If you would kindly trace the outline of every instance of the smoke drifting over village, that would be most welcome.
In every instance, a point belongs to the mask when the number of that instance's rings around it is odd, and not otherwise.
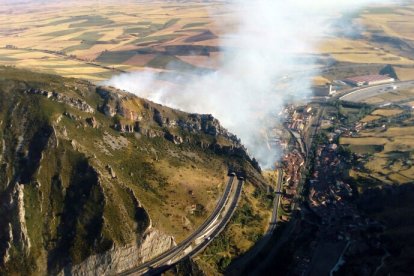
[[[229,3],[228,7],[237,27],[230,32],[221,36],[222,59],[219,67],[214,73],[182,74],[173,80],[184,84],[179,86],[164,85],[158,81],[159,75],[151,71],[122,74],[103,83],[126,90],[159,103],[190,112],[213,114],[227,128],[238,136],[247,147],[252,156],[256,157],[263,167],[271,167],[278,158],[277,152],[269,149],[265,139],[267,130],[274,126],[281,108],[287,99],[308,97],[311,93],[311,78],[318,74],[315,58],[311,55],[304,55],[312,52],[325,34],[333,35],[332,25],[337,24],[342,14],[360,9],[369,4],[376,2],[384,3],[386,1],[354,0],[319,0],[315,1],[301,0],[278,1],[268,0],[251,1],[235,0]],[[218,20],[217,24],[223,24],[223,29],[226,29],[225,23]],[[346,33],[352,32],[352,27]]]

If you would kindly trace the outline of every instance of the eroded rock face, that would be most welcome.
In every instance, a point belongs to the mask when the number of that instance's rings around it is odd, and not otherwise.
[[[90,118],[86,118],[86,122],[89,123],[87,124],[93,128],[98,128],[99,125],[95,117],[88,117]]]
[[[109,174],[110,174],[111,178],[114,179],[116,178],[116,175],[113,169],[110,165],[107,165],[106,168],[107,169]]]
[[[230,139],[231,140],[236,143],[240,143],[240,140],[234,135],[230,133],[224,128],[223,128],[218,120],[209,114],[190,114],[187,119],[183,119],[178,122],[178,125],[185,130],[193,133],[196,132],[202,132],[205,134],[210,135],[216,137],[220,135]]]
[[[5,237],[6,245],[5,249],[4,250],[3,260],[3,264],[6,264],[10,259],[10,255],[9,251],[10,251],[12,245],[11,244],[13,240],[13,234],[11,222],[7,224],[6,234],[7,236]]]
[[[32,88],[25,91],[28,95],[29,94],[41,95],[58,102],[66,104],[81,111],[89,113],[94,113],[95,111],[91,106],[84,101],[80,99],[77,99],[71,98],[67,96],[57,92],[53,92],[37,89]]]
[[[65,267],[58,275],[113,275],[137,266],[161,254],[172,247],[176,245],[173,237],[164,234],[153,228],[149,228],[139,243],[128,245],[124,247],[113,248],[102,254],[91,256],[79,265]]]
[[[169,132],[166,132],[164,136],[166,139],[178,145],[178,144],[182,144],[184,141],[182,137],[177,135],[174,135]]]
[[[24,203],[24,184],[15,183],[13,189],[9,195],[9,197],[7,201],[3,203],[2,208],[7,209],[10,216],[10,221],[8,224],[5,218],[2,222],[5,224],[6,228],[4,232],[3,242],[5,242],[5,246],[2,254],[3,264],[7,263],[10,259],[10,251],[12,246],[17,248],[26,255],[30,254],[31,243],[28,234],[25,215],[26,215]]]
[[[126,105],[131,106],[131,101],[139,102],[135,96],[112,88],[98,87],[97,92],[105,101],[99,109],[108,116],[113,117],[117,115],[123,118],[130,123],[124,123],[120,122],[113,125],[117,130],[123,132],[139,132],[149,137],[165,137],[172,142],[176,143],[184,138],[175,135],[175,139],[168,134],[173,132],[155,134],[150,127],[152,121],[155,126],[172,129],[178,128],[186,132],[197,134],[203,133],[215,137],[222,136],[233,142],[235,146],[240,145],[240,140],[221,126],[220,122],[210,114],[186,114],[179,119],[177,114],[167,114],[163,111],[162,106],[147,101],[141,102],[135,107],[142,110],[132,110],[131,107],[126,108]],[[147,125],[142,124],[143,119]]]
[[[100,109],[104,114],[111,117],[118,116],[126,120],[114,124],[114,128],[119,131],[125,133],[130,133],[137,132],[150,138],[163,137],[174,144],[191,143],[199,145],[204,149],[209,149],[219,154],[237,156],[248,160],[256,170],[261,171],[260,167],[257,161],[249,156],[247,150],[242,144],[239,138],[220,125],[220,122],[210,114],[188,114],[177,112],[169,112],[162,106],[137,97],[124,91],[121,91],[114,88],[100,87],[95,91],[105,100]],[[193,137],[198,135],[206,135],[215,138],[210,142],[194,139]],[[219,139],[228,141],[225,145],[219,143]],[[138,110],[132,110],[133,103]]]
[[[26,223],[25,215],[24,198],[24,185],[17,183],[15,186],[12,196],[12,204],[13,208],[18,215],[13,217],[15,219],[12,225],[13,227],[13,241],[18,244],[22,251],[26,252],[28,255],[31,245],[27,230]]]

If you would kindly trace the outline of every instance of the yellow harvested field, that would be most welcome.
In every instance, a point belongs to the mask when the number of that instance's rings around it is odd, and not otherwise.
[[[393,138],[393,143],[389,143],[385,145],[384,150],[384,151],[388,152],[395,151],[409,151],[413,149],[414,147],[414,136],[403,136],[405,137],[399,136],[401,137]]]
[[[385,174],[391,172],[390,170],[386,169],[387,159],[385,158],[375,158],[375,159],[366,163],[365,166],[368,169],[374,171],[383,171],[384,173]]]
[[[353,19],[355,23],[364,26],[363,39],[359,38],[335,38],[329,37],[320,43],[317,49],[320,52],[328,54],[335,59],[339,61],[355,63],[389,64],[398,65],[414,65],[414,56],[410,50],[400,50],[404,47],[404,42],[400,45],[398,39],[409,41],[414,40],[414,22],[412,19],[414,15],[413,9],[414,5],[407,3],[403,9],[400,6],[391,4],[377,7],[372,6],[361,12],[357,18]],[[398,72],[400,80],[413,79],[414,75],[411,69],[403,69]]]
[[[407,183],[412,181],[412,177],[411,179],[406,177],[403,175],[399,173],[393,173],[388,175],[388,178],[395,183],[397,183],[402,184]]]
[[[382,117],[380,116],[378,116],[368,115],[364,117],[361,121],[362,122],[370,122],[378,119]]]
[[[377,109],[371,114],[373,115],[377,115],[386,117],[393,116],[400,114],[404,111],[400,109]]]
[[[339,38],[331,39],[327,39],[320,43],[319,47],[317,48],[320,53],[326,53],[331,55],[335,59],[339,61],[345,62],[360,63],[370,63],[391,64],[396,65],[400,64],[405,65],[414,65],[414,61],[401,56],[379,48],[372,45],[366,40],[355,40],[343,38]]]
[[[318,47],[318,51],[325,53],[339,52],[344,53],[351,53],[357,51],[362,51],[373,50],[374,48],[364,41],[353,40],[344,38],[329,38],[322,41]]]
[[[364,13],[362,16],[362,21],[367,27],[375,30],[379,30],[383,31],[388,34],[393,36],[405,39],[414,39],[414,23],[412,20],[413,12],[409,9],[394,9],[394,12],[384,13]],[[413,7],[412,3],[409,7]]]
[[[409,88],[411,89],[404,89],[390,90],[389,92],[376,95],[376,96],[365,99],[362,102],[369,104],[374,104],[378,105],[387,103],[396,102],[405,102],[408,100],[414,99],[414,88]],[[385,110],[384,113],[379,115],[386,116],[390,116],[397,115],[392,113],[395,111],[391,111],[388,115],[386,109],[382,109]]]
[[[400,80],[405,81],[409,80],[413,80],[414,78],[414,68],[407,68],[395,66],[397,67],[394,68],[399,79]]]
[[[338,61],[356,63],[362,63],[383,64],[389,64],[394,65],[399,64],[410,65],[414,64],[414,61],[397,55],[391,54],[386,54],[375,52],[366,52],[362,53],[343,53],[345,54],[339,53],[331,54],[332,57]]]
[[[400,174],[409,179],[414,179],[414,169],[413,167],[407,170],[403,170],[399,172]]]
[[[370,104],[374,105],[384,103],[385,100],[379,97],[373,97],[369,98],[365,100],[364,99],[364,103]]]
[[[385,138],[371,137],[366,137],[358,138],[360,137],[355,138],[345,137],[341,137],[340,140],[340,144],[353,145],[385,145],[388,141],[389,143],[389,139]]]
[[[414,136],[414,126],[410,126],[412,127],[393,127],[388,129],[384,132],[381,133],[381,136],[384,137],[398,137],[403,136],[405,139],[408,135],[410,137]]]

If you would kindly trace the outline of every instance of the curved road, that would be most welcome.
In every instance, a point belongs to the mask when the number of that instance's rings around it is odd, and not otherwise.
[[[218,226],[210,235],[211,239],[206,239],[200,244],[195,247],[188,256],[193,257],[200,253],[213,241],[213,237],[217,237],[225,228],[225,227],[230,220],[233,215],[235,211],[242,191],[243,181],[239,180],[233,200],[230,205],[228,211],[222,219],[222,222]]]
[[[134,268],[122,272],[117,275],[141,274],[150,275],[159,274],[167,269],[172,265],[189,255],[194,256],[200,251],[202,245],[203,245],[202,250],[222,231],[218,231],[218,229],[223,229],[230,219],[236,209],[237,203],[241,193],[243,180],[239,180],[235,191],[233,195],[231,193],[233,186],[234,176],[230,176],[228,183],[222,196],[217,204],[215,209],[205,222],[200,227],[181,243],[165,252],[157,257]],[[191,247],[194,241],[204,238],[204,241],[193,249]],[[231,200],[230,206],[227,209],[226,207]],[[221,218],[223,214],[225,215]]]
[[[371,86],[358,88],[347,93],[338,98],[341,100],[352,102],[361,102],[369,98],[377,96],[383,94],[389,93],[394,91],[394,85],[398,89],[403,89],[414,88],[414,79],[409,81],[398,81],[393,83]]]

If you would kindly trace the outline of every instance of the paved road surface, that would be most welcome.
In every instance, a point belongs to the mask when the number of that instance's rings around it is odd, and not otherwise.
[[[399,89],[403,89],[414,88],[414,81],[400,81],[398,82],[391,83],[389,84],[379,85],[367,87],[363,87],[350,92],[345,95],[340,97],[339,99],[344,101],[355,102],[361,102],[369,98],[388,93],[394,91],[393,87],[396,86],[398,91]]]
[[[236,189],[235,196],[234,196],[230,206],[224,217],[222,218],[222,222],[218,226],[210,235],[211,239],[206,239],[200,244],[191,251],[191,253],[187,256],[193,257],[202,252],[213,240],[213,238],[218,236],[225,228],[225,227],[230,220],[232,216],[233,216],[237,206],[242,191],[243,181],[239,179],[238,185]]]
[[[196,250],[200,251],[200,245],[196,245],[193,249],[191,247],[194,241],[201,238],[206,237],[204,241],[201,243],[206,245],[219,234],[215,230],[223,228],[227,224],[235,210],[240,196],[243,182],[243,180],[239,180],[235,192],[231,193],[233,186],[234,176],[230,176],[228,183],[222,196],[217,204],[215,209],[206,221],[193,233],[186,239],[176,246],[165,252],[159,256],[141,265],[118,274],[119,275],[143,274],[148,275],[154,275],[159,274],[163,271],[167,270],[172,264],[190,255],[196,255],[192,252]],[[208,235],[211,239],[206,239]],[[231,207],[224,208],[228,205]],[[219,218],[224,214],[223,218]]]

